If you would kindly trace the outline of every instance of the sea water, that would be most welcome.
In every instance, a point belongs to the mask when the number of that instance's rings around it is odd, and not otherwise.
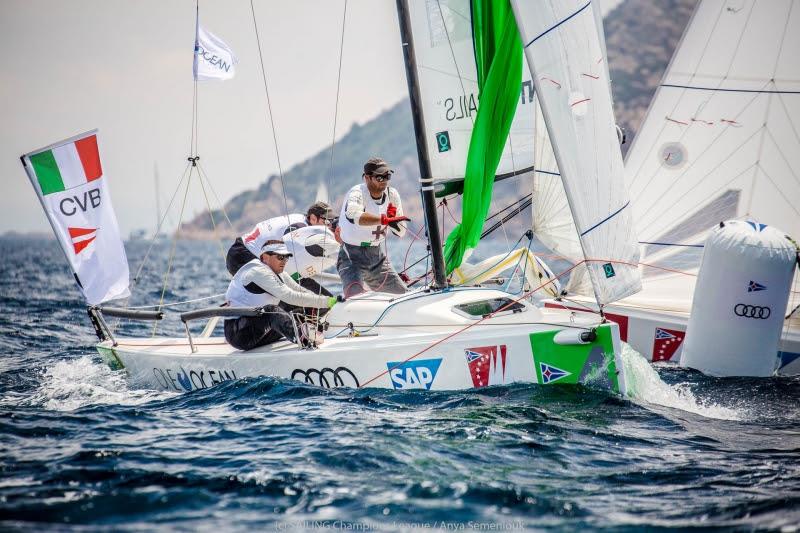
[[[625,370],[636,384],[629,399],[584,387],[513,385],[454,392],[326,389],[269,377],[234,380],[209,389],[183,394],[130,388],[123,375],[102,364],[92,345],[96,341],[82,302],[55,241],[0,238],[0,529],[164,530],[469,530],[473,531],[702,528],[798,530],[800,519],[800,378],[716,379],[672,366],[652,365],[627,346],[624,352]],[[217,243],[177,243],[165,303],[222,293],[227,283],[222,249]],[[132,274],[138,277],[131,305],[144,305],[161,299],[163,274],[168,262],[170,243],[156,243],[148,266],[136,273],[149,243],[128,243]],[[124,325],[126,334],[147,335],[153,330],[149,325]],[[181,323],[174,319],[161,325],[163,333],[181,334]]]

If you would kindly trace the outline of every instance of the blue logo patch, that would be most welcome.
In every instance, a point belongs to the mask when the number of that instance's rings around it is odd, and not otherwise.
[[[765,228],[768,226],[765,224],[750,221],[746,221],[755,231],[760,232]]]
[[[441,363],[443,359],[412,360],[405,362],[388,362],[389,375],[393,385],[394,389],[422,389],[429,390],[435,378]]]
[[[747,292],[752,292],[763,291],[767,289],[768,288],[764,285],[751,280],[748,285]]]
[[[655,333],[655,339],[659,340],[668,339],[673,339],[677,337],[667,331],[660,328],[656,328]]]
[[[552,382],[556,381],[572,374],[571,373],[545,363],[540,363],[540,368],[542,379],[543,384],[548,384]]]
[[[177,379],[180,385],[187,391],[192,391],[192,384],[189,376],[186,370],[181,367],[181,373],[177,373]]]

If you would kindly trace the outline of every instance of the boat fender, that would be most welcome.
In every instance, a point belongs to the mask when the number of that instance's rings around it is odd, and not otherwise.
[[[563,345],[582,345],[589,344],[595,341],[597,337],[596,331],[594,329],[588,330],[566,329],[559,332],[554,336],[553,340],[556,344]]]
[[[680,360],[681,366],[695,369],[712,376],[740,376],[765,377],[772,376],[780,361],[778,354],[796,261],[796,249],[785,237],[785,233],[773,227],[752,221],[728,220],[721,224],[710,233],[705,243]]]

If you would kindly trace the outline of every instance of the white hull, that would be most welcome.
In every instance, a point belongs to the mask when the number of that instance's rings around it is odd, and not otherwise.
[[[471,318],[452,311],[456,305],[498,298],[512,298],[509,294],[489,289],[465,289],[436,293],[418,292],[394,299],[389,295],[365,295],[336,306],[331,313],[329,335],[339,335],[326,341],[317,349],[300,349],[297,345],[284,341],[245,352],[234,349],[221,338],[194,338],[195,354],[186,338],[120,339],[115,347],[109,340],[97,345],[101,355],[113,366],[126,368],[132,385],[150,388],[187,391],[210,387],[224,381],[248,377],[271,376],[298,380],[326,387],[340,386],[440,390],[463,389],[516,382],[547,384],[587,383],[625,394],[626,386],[620,355],[619,328],[614,324],[598,325],[593,317],[580,321],[571,320],[569,313],[539,309],[523,301],[518,312],[501,312],[485,319]],[[589,344],[557,344],[552,337],[561,330],[579,332],[597,326],[597,339]],[[350,337],[349,332],[348,323],[363,334]]]

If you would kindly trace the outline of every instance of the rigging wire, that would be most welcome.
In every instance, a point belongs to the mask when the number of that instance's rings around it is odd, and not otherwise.
[[[282,167],[279,150],[273,112],[270,99],[267,79],[258,27],[253,0],[250,0],[250,4],[255,34],[256,39],[263,82],[268,112],[268,118],[271,129],[275,151],[279,177],[281,184],[282,195],[284,204],[284,212],[288,215],[289,211],[283,172]]]
[[[177,239],[180,229],[180,225],[182,221],[189,189],[193,172],[190,170],[185,189],[183,200],[179,217],[179,225],[173,237],[169,255],[167,269],[164,275],[162,288],[159,303],[159,310],[164,301],[164,297],[166,292],[173,263],[175,251],[177,246]],[[152,337],[156,335],[158,326],[158,322],[154,322]]]

